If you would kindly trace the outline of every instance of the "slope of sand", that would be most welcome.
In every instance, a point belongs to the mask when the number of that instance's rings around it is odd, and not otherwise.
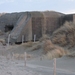
[[[24,61],[18,60],[9,60],[2,56],[0,56],[0,75],[22,75],[20,74],[27,75],[50,75],[48,74],[52,75],[53,73],[53,68],[52,64],[53,66],[52,61],[48,60],[44,60],[42,61],[38,60],[38,64],[37,62],[36,64],[37,61],[33,60],[31,61],[27,61],[27,66],[25,67]],[[60,66],[59,69],[57,65],[57,75],[75,75],[75,71],[73,72],[72,70],[68,70],[68,67],[66,67],[70,64],[68,62],[67,65],[64,67],[62,63],[64,63],[64,61],[61,63],[60,61],[59,66]],[[69,68],[71,69],[75,68],[73,67]],[[71,63],[70,66],[72,66]],[[60,68],[63,67],[63,69]]]
[[[36,72],[29,69],[27,69],[29,68],[24,66],[24,62],[13,60],[15,61],[11,60],[8,60],[4,57],[0,56],[0,75],[23,75],[21,74],[26,75],[40,75],[40,74]]]
[[[42,54],[42,50],[40,48],[38,52],[38,50],[32,51],[30,50],[32,49],[27,49],[27,50],[22,47],[18,47],[17,45],[15,46],[6,47],[0,46],[0,75],[23,75],[21,74],[26,75],[52,75],[53,73],[53,60],[49,60],[44,58],[42,59],[40,59],[40,58]],[[57,61],[57,75],[75,75],[75,66],[74,61],[75,63],[75,58],[63,57],[62,58],[58,58]],[[13,59],[11,55],[9,57],[8,59],[7,55],[9,55],[9,52],[11,54],[12,52],[21,54],[25,52],[25,51],[30,54],[33,55],[33,56],[34,57],[29,60],[27,60],[27,65],[25,68],[25,62],[23,58],[23,60],[19,60],[14,58]],[[1,54],[2,51],[3,54]]]

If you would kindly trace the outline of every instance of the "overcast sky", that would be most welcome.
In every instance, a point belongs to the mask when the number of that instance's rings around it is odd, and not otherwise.
[[[4,12],[8,12],[8,13],[12,12],[16,12],[29,11],[39,11],[52,10],[64,13],[75,13],[75,0],[0,0],[0,13]]]

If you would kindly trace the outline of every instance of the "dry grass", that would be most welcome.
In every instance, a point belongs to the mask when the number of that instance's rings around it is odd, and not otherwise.
[[[44,50],[44,54],[45,53],[47,58],[51,59],[54,58],[61,57],[65,55],[69,54],[69,51],[65,50],[62,48],[58,46],[55,46],[50,40],[46,40],[44,44],[44,48],[43,46]]]
[[[23,43],[20,45],[26,48],[27,46],[27,48],[32,47],[35,45],[37,45],[39,42],[40,41],[36,42],[28,41],[30,42]]]
[[[71,50],[73,49],[69,50],[70,53],[66,56],[70,57],[75,57],[75,50]]]
[[[26,47],[32,47],[33,43],[34,42],[30,41],[26,43]]]
[[[5,44],[5,40],[4,39],[0,39],[0,42],[3,46]]]
[[[46,53],[49,51],[53,50],[54,48],[54,46],[50,40],[45,40],[43,48],[45,54]]]
[[[58,34],[54,36],[53,35],[52,42],[55,44],[61,44],[59,45],[63,46],[67,45],[67,40],[66,42],[67,38],[65,34]]]
[[[54,44],[58,44],[62,46],[69,45],[69,48],[72,48],[75,44],[75,25],[71,22],[66,22],[65,24],[54,32],[52,36],[52,39],[51,39]]]
[[[0,35],[3,35],[4,34],[0,29]]]
[[[28,41],[30,42],[24,43],[21,45],[24,47],[32,47],[33,46],[33,42],[32,41]]]
[[[55,49],[51,51],[49,51],[46,55],[46,57],[50,59],[57,58],[59,58],[65,55],[68,55],[69,53],[69,52],[62,49]]]
[[[38,50],[41,49],[41,45],[35,45],[32,49],[32,51]]]
[[[51,39],[50,38],[48,35],[44,35],[38,40],[41,42],[47,40]]]
[[[14,59],[24,59],[25,57],[25,55],[24,54],[20,54],[17,53],[13,54]],[[26,58],[31,58],[32,56],[30,54],[26,54]]]

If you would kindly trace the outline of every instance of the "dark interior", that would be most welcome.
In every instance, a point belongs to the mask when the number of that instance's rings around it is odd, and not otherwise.
[[[14,27],[13,25],[5,25],[5,32],[11,31]]]

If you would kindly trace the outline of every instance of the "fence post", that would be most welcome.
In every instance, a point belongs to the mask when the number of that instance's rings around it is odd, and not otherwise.
[[[36,35],[34,35],[34,43],[36,40]]]
[[[10,33],[8,36],[8,42],[7,46],[9,46],[10,40]]]
[[[27,60],[26,56],[27,56],[26,52],[24,53],[25,57],[25,68],[26,66],[26,60]]]
[[[22,43],[24,43],[24,35],[22,35]]]
[[[56,58],[54,58],[53,61],[53,75],[56,75]]]

